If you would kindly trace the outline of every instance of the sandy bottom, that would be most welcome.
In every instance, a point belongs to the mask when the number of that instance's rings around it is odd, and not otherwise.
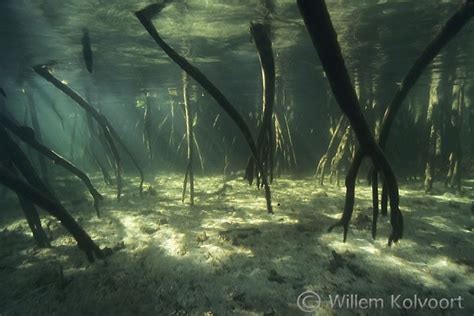
[[[362,185],[358,186],[355,211],[347,243],[343,243],[341,229],[327,234],[327,228],[339,218],[343,205],[344,189],[334,186],[317,187],[313,179],[280,178],[272,185],[275,215],[266,214],[263,194],[239,179],[229,180],[225,186],[222,177],[196,177],[196,198],[194,207],[181,203],[182,174],[161,174],[149,183],[144,198],[139,198],[135,179],[128,179],[122,201],[116,202],[113,188],[101,186],[100,178],[93,178],[105,196],[101,209],[103,217],[98,220],[91,206],[90,199],[79,183],[71,179],[59,179],[60,193],[66,207],[99,245],[113,249],[113,254],[105,260],[91,264],[76,246],[74,241],[56,220],[46,215],[42,217],[45,229],[53,239],[51,249],[39,249],[35,247],[31,234],[13,195],[7,194],[0,203],[0,315],[77,315],[186,315],[296,315],[303,314],[301,306],[316,315],[385,315],[436,314],[457,315],[472,315],[474,311],[474,253],[472,201],[474,197],[473,182],[467,182],[463,197],[444,192],[439,188],[431,195],[425,195],[418,184],[404,184],[401,188],[401,208],[405,217],[405,238],[397,245],[388,248],[387,240],[390,230],[388,218],[382,217],[379,224],[378,238],[372,241],[370,233],[371,200],[369,187]],[[297,304],[297,297],[307,290],[318,294],[322,301],[317,309],[315,296]]]

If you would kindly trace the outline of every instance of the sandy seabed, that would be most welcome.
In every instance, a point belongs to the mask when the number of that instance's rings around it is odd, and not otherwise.
[[[446,193],[439,187],[430,195],[425,195],[419,183],[406,183],[401,186],[401,208],[405,218],[405,236],[401,242],[391,247],[386,246],[391,224],[388,217],[380,217],[377,240],[371,239],[371,192],[367,185],[359,185],[356,194],[356,205],[347,242],[343,243],[340,228],[328,233],[327,228],[340,218],[344,202],[344,188],[333,185],[317,186],[313,178],[297,179],[285,177],[276,179],[272,185],[275,215],[266,214],[264,193],[238,179],[224,181],[222,176],[196,176],[196,195],[194,207],[181,203],[182,174],[161,174],[145,186],[145,195],[140,199],[137,188],[137,179],[127,178],[123,199],[116,202],[114,188],[102,186],[99,177],[93,179],[106,198],[101,205],[102,218],[96,217],[87,193],[78,181],[67,178],[58,179],[59,195],[70,212],[99,245],[113,250],[113,255],[91,264],[75,245],[75,241],[57,221],[43,213],[42,220],[46,231],[52,238],[52,249],[37,249],[13,194],[7,194],[0,203],[0,315],[230,315],[420,315],[472,315],[474,311],[474,251],[472,201],[474,197],[473,182],[467,181],[463,196]],[[304,306],[310,313],[303,313],[296,299],[305,291],[310,291]],[[319,308],[315,307],[314,291],[322,299]]]

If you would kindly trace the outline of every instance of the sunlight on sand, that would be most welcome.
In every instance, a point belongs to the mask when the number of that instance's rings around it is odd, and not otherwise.
[[[68,194],[60,194],[71,213],[101,247],[109,247],[115,253],[104,263],[88,264],[72,238],[56,220],[43,215],[42,222],[54,239],[53,248],[33,251],[30,232],[20,212],[4,220],[5,226],[0,229],[10,246],[3,246],[0,266],[13,266],[16,272],[14,276],[0,269],[0,277],[28,293],[30,282],[40,282],[43,292],[40,305],[34,292],[26,299],[25,310],[14,304],[16,311],[44,313],[78,310],[82,313],[99,312],[95,306],[100,302],[110,312],[130,309],[133,304],[141,306],[137,312],[159,311],[167,314],[179,309],[222,312],[231,306],[235,313],[254,315],[273,308],[292,314],[298,313],[295,298],[306,289],[314,289],[321,293],[357,293],[361,295],[401,293],[434,293],[439,296],[472,295],[467,292],[474,286],[474,280],[462,276],[472,274],[474,241],[465,228],[469,221],[470,198],[445,194],[425,196],[421,190],[401,189],[401,203],[406,222],[405,239],[391,247],[386,246],[390,229],[389,218],[380,217],[377,239],[371,240],[371,189],[359,184],[347,242],[342,242],[342,229],[337,228],[331,233],[326,232],[327,228],[340,218],[344,202],[344,188],[334,186],[316,186],[313,179],[278,179],[272,184],[275,215],[267,215],[263,193],[238,178],[223,180],[222,176],[207,177],[197,176],[195,207],[181,203],[182,174],[161,174],[144,186],[144,197],[138,197],[138,178],[125,178],[124,193],[120,202],[116,200],[115,187],[98,186],[105,199],[101,205],[102,218],[96,218],[86,191],[75,183],[61,186]],[[68,286],[57,289],[58,266],[62,267]],[[49,279],[41,279],[46,270]],[[333,258],[333,251],[343,259]],[[9,237],[8,232],[20,234]],[[90,292],[87,296],[76,294]],[[9,294],[1,293],[8,300]],[[97,176],[94,181],[101,184]]]

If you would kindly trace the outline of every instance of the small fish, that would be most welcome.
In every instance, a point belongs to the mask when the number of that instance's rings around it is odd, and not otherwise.
[[[6,93],[2,87],[0,87],[0,93],[4,98],[8,98],[7,97]]]
[[[91,73],[93,72],[93,56],[92,54],[91,43],[88,29],[84,28],[83,30],[83,34],[81,42],[82,43],[83,53],[84,62],[85,62],[87,70]]]

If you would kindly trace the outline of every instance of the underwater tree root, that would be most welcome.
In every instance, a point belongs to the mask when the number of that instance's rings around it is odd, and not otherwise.
[[[100,170],[102,174],[104,181],[105,185],[113,185],[113,181],[109,173],[108,174],[106,163],[110,166],[109,151],[105,151],[105,163],[97,153],[98,150],[97,145],[97,141],[99,140],[103,147],[107,148],[106,144],[103,140],[103,136],[100,132],[96,131],[93,120],[92,116],[88,113],[86,113],[86,120],[89,131],[89,145],[86,149],[86,151],[96,164]]]
[[[144,178],[142,169],[139,166],[134,157],[125,145],[104,115],[100,113],[87,102],[87,101],[71,88],[64,84],[50,73],[47,67],[42,65],[32,67],[37,73],[46,80],[51,83],[61,91],[72,99],[82,108],[94,118],[101,128],[103,130],[105,138],[114,158],[116,166],[117,186],[117,198],[120,199],[122,188],[121,168],[122,169],[120,156],[113,139],[120,145],[131,159],[132,162],[139,172],[140,174],[141,180],[139,188],[140,195],[142,195]]]
[[[315,175],[316,179],[320,178],[319,179],[320,185],[324,185],[324,181],[326,168],[327,163],[331,157],[333,157],[336,153],[336,149],[338,148],[337,144],[337,140],[342,137],[341,132],[345,130],[345,125],[344,115],[341,115],[337,123],[334,131],[331,138],[327,149],[324,155],[320,159],[318,163]]]
[[[30,113],[31,121],[34,130],[37,138],[39,142],[42,142],[42,137],[41,126],[39,122],[36,104],[34,99],[32,96],[31,92],[24,92],[27,96],[27,107]],[[45,182],[49,185],[49,177],[48,168],[44,159],[43,155],[39,154],[38,159],[40,166],[41,173]]]
[[[64,227],[68,230],[77,242],[78,247],[83,251],[84,251],[89,261],[93,262],[96,258],[101,259],[105,258],[105,254],[60,203],[43,194],[41,191],[12,174],[9,170],[2,166],[0,166],[0,183],[1,183],[20,195],[31,201],[47,211],[61,222]]]
[[[182,80],[183,98],[183,107],[184,115],[186,130],[187,152],[187,163],[184,180],[182,197],[182,201],[184,204],[186,189],[187,181],[189,178],[190,202],[191,206],[195,205],[194,204],[194,174],[193,170],[194,144],[194,134],[190,102],[188,95],[188,80],[187,73],[183,72]]]
[[[1,165],[9,169],[15,176],[21,171],[25,172],[28,168],[32,168],[24,158],[23,152],[17,153],[22,150],[15,144],[2,125],[0,125],[0,165]],[[19,202],[27,221],[29,227],[38,246],[41,247],[50,247],[49,240],[42,226],[38,211],[33,204],[21,195],[17,194]],[[16,165],[14,162],[15,157],[19,157],[17,160]]]
[[[70,162],[36,140],[33,130],[26,127],[20,127],[0,113],[0,124],[9,130],[21,140],[38,151],[41,155],[46,157],[55,163],[78,177],[85,185],[93,198],[93,205],[98,217],[100,217],[99,203],[104,197],[95,189],[87,175]]]
[[[264,24],[260,23],[251,23],[250,27],[250,31],[255,43],[259,57],[261,67],[262,77],[263,98],[262,103],[262,118],[259,129],[256,147],[262,164],[265,169],[266,174],[270,176],[270,183],[273,179],[274,134],[272,120],[275,96],[275,64],[271,40]],[[246,169],[245,178],[251,185],[255,177],[258,188],[260,185],[261,176],[256,169],[254,157],[250,157]]]
[[[153,150],[152,123],[152,108],[149,93],[145,93],[145,106],[143,116],[143,126],[142,137],[144,145],[148,153],[148,157],[150,161],[153,161],[154,154]]]
[[[38,211],[33,203],[20,194],[17,194],[18,199],[21,207],[24,213],[28,223],[28,225],[38,246],[38,247],[42,248],[51,247],[49,238],[42,227]]]
[[[163,40],[159,34],[151,21],[152,17],[160,12],[163,6],[151,5],[135,13],[135,15],[153,39],[164,52],[183,70],[198,83],[214,98],[217,103],[230,117],[238,127],[244,136],[254,158],[258,169],[262,175],[262,181],[265,191],[265,195],[268,213],[273,213],[271,201],[271,193],[266,173],[261,162],[255,143],[249,128],[243,118],[237,110],[215,85],[198,69],[189,63],[185,58],[180,55]]]
[[[470,0],[465,2],[461,8],[451,16],[436,36],[427,46],[423,52],[410,69],[403,79],[399,87],[390,104],[386,109],[381,126],[381,130],[378,142],[381,148],[385,148],[392,124],[409,91],[415,84],[425,69],[439,53],[444,46],[463,28],[474,14],[474,1]],[[383,181],[381,209],[382,216],[387,214],[387,184]],[[360,162],[357,160],[361,153],[357,152],[349,170],[360,167]],[[349,212],[350,208],[350,214],[343,215],[344,219],[352,215],[353,201],[351,206],[350,204],[345,206],[345,211]],[[372,171],[372,182],[377,177],[378,171],[375,167]],[[376,218],[373,218],[372,234],[375,239],[375,236]],[[378,194],[378,185],[372,185],[373,195]],[[374,204],[373,213],[378,215],[378,210]],[[350,192],[346,194],[346,203],[350,203],[351,199],[347,197]]]
[[[411,88],[412,88],[426,68],[440,51],[467,23],[474,14],[474,0],[467,0],[463,5],[446,23],[434,39],[430,42],[421,55],[415,62],[402,81],[399,88],[387,109],[381,126],[381,131],[379,139],[379,145],[384,148],[393,122],[397,113]],[[338,226],[343,226],[346,234],[348,224],[352,215],[354,203],[354,189],[357,175],[357,171],[360,167],[363,154],[360,150],[355,154],[346,179],[346,201],[342,218],[339,222],[329,228],[329,231]],[[382,192],[382,215],[386,214],[387,204],[387,186],[384,181]],[[376,219],[374,217],[372,227],[372,234],[375,239]],[[373,194],[378,194],[376,184],[373,188]],[[374,208],[373,213],[378,215],[378,209]],[[377,173],[375,167],[373,173]],[[376,178],[373,174],[372,179]]]
[[[388,243],[396,242],[403,237],[403,218],[399,208],[399,196],[397,180],[394,173],[383,152],[377,143],[364,116],[355,91],[346,68],[339,44],[337,40],[337,36],[332,23],[324,0],[298,0],[297,3],[306,26],[320,59],[327,76],[334,95],[341,109],[348,119],[353,130],[364,153],[370,156],[374,164],[381,170],[388,185],[391,207],[391,217],[392,231],[389,237]],[[344,238],[346,238],[348,225],[344,223]],[[347,187],[347,191],[354,191],[353,188]],[[352,175],[357,175],[357,172],[352,172]],[[351,218],[346,219],[347,223]]]
[[[20,195],[48,211],[60,221],[73,236],[77,241],[80,248],[85,251],[87,256],[90,261],[94,261],[94,254],[98,257],[104,257],[99,248],[95,245],[79,224],[71,217],[67,211],[39,177],[25,153],[21,149],[11,138],[3,126],[0,124],[0,142],[2,153],[7,157],[5,157],[21,174],[25,178],[27,183],[12,173],[4,166],[0,166],[0,182],[12,190],[18,195]]]
[[[444,46],[453,39],[474,15],[474,0],[466,0],[464,4],[449,18],[438,33],[426,47],[422,53],[414,63],[403,79],[391,102],[385,111],[380,130],[379,145],[383,150],[385,148],[391,128],[396,116],[408,94],[410,90],[416,83],[423,72],[432,61],[439,53]],[[382,214],[386,213],[386,185],[384,181],[382,192]],[[377,175],[378,171],[375,167],[371,178],[374,179]],[[373,186],[373,191],[377,190],[377,186]]]
[[[336,184],[338,187],[340,182],[339,179],[339,174],[342,162],[344,161],[344,157],[349,155],[350,148],[354,142],[352,132],[350,126],[346,126],[341,132],[342,134],[340,138],[334,154],[332,157],[330,165],[330,170],[329,181],[332,185],[334,177],[336,180]]]

